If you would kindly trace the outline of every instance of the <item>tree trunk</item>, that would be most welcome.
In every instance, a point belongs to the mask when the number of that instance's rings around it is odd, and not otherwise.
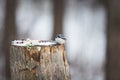
[[[57,34],[59,34],[63,32],[62,29],[63,31],[63,20],[64,14],[64,10],[65,6],[64,8],[65,0],[53,0],[54,4],[54,29],[53,33],[54,31],[53,36],[53,40],[55,38]]]
[[[10,51],[11,49],[10,56],[10,62],[11,76],[12,80],[70,80],[69,66],[67,62],[66,55],[64,47],[64,45],[60,45],[44,46],[33,46],[29,48],[24,46],[13,46],[12,44]]]
[[[5,3],[6,1],[6,5],[5,10],[6,8],[5,13],[4,28],[4,34],[2,47],[3,53],[5,56],[5,70],[3,74],[5,74],[7,79],[8,80],[9,77],[10,79],[10,69],[9,66],[10,68],[9,61],[9,56],[10,52],[9,54],[10,50],[9,52],[10,48],[10,41],[16,38],[17,36],[16,25],[15,21],[16,23],[15,15],[16,17],[15,12],[16,12],[17,0],[6,0]]]
[[[107,51],[107,66],[106,71],[107,75],[106,79],[107,78],[106,80],[120,80],[120,9],[119,11],[120,7],[120,0],[107,0],[108,2],[108,43],[107,48],[108,46]]]

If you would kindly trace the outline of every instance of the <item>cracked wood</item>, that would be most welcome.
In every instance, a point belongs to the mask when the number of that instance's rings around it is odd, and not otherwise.
[[[35,46],[28,48],[24,46],[25,47],[15,46],[11,46],[10,53],[10,62],[11,76],[12,80],[70,80],[70,76],[69,67],[66,56],[66,54],[65,50],[64,45],[56,45],[52,46],[43,46],[35,47]],[[38,49],[39,47],[40,49],[40,50]]]

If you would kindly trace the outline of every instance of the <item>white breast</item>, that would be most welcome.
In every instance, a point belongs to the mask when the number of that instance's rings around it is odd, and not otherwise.
[[[55,41],[60,44],[64,44],[65,42],[65,40],[60,38],[55,38]]]

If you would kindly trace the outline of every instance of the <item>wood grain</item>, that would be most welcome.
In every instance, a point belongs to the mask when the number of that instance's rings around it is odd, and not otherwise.
[[[44,46],[40,47],[42,46],[36,47],[34,46],[30,48],[17,46],[11,46],[10,53],[10,62],[11,76],[12,80],[70,80],[70,77],[69,66],[67,62],[65,50],[64,45],[57,45],[55,46]]]

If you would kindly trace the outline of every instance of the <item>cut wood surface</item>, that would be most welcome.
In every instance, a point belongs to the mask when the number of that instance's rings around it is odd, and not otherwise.
[[[66,56],[64,44],[60,45],[56,44],[58,45],[46,46],[30,46],[32,47],[24,46],[18,46],[12,45],[10,51],[11,51],[10,54],[10,62],[11,76],[12,80],[70,80],[70,78],[69,65],[68,65]]]

